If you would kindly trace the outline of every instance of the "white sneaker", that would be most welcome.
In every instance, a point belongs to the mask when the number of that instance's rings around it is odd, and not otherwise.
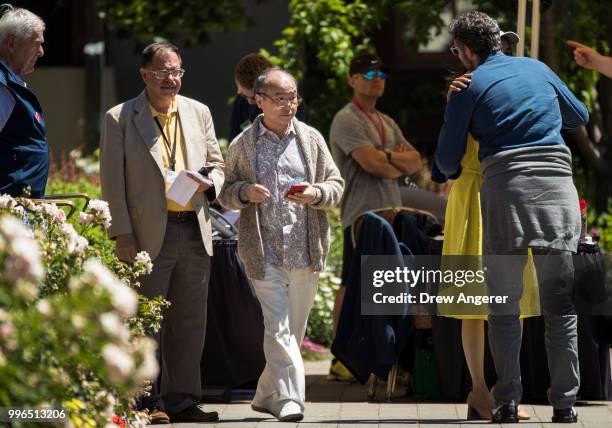
[[[275,415],[272,410],[268,409],[267,407],[255,405],[256,404],[252,404],[251,407],[252,410],[256,412],[263,413],[265,413],[273,416],[276,417],[276,413]]]
[[[300,406],[296,402],[292,401],[287,401],[281,408],[278,414],[278,420],[282,422],[296,422],[300,421],[304,418],[304,414],[303,414]]]

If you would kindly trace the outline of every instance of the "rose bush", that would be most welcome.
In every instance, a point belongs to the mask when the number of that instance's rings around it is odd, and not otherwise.
[[[0,406],[22,407],[51,405],[65,407],[69,412],[69,425],[88,427],[105,426],[116,422],[134,426],[144,425],[147,416],[134,410],[136,396],[148,392],[147,379],[153,378],[158,370],[154,341],[146,336],[160,328],[162,309],[169,304],[162,299],[150,300],[137,294],[138,277],[152,270],[151,260],[146,253],[139,253],[134,264],[125,264],[114,257],[112,246],[101,229],[109,227],[112,221],[106,201],[92,200],[84,211],[69,222],[64,211],[53,204],[0,195]]]

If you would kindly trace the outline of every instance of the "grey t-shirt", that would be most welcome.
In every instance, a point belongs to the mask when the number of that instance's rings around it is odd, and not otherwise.
[[[381,148],[380,136],[377,130],[367,116],[352,103],[348,103],[334,117],[330,131],[330,142],[332,155],[345,181],[345,189],[341,204],[341,212],[343,228],[349,227],[361,214],[371,210],[402,206],[399,185],[396,179],[385,179],[374,176],[366,172],[351,156],[352,151],[365,145],[371,145],[377,149]],[[385,129],[385,146],[390,149],[403,142],[409,145],[395,121],[385,114],[380,113]]]

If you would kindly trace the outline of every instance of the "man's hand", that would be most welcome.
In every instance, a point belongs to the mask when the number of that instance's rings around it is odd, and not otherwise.
[[[314,187],[307,183],[305,183],[309,185],[304,191],[292,194],[285,197],[295,203],[302,204],[308,204],[314,201],[317,195],[316,190]]]
[[[574,48],[574,56],[577,64],[584,68],[597,70],[600,63],[601,63],[602,57],[598,52],[591,48],[576,41],[569,40],[565,43],[570,46]]]
[[[397,153],[406,152],[412,150],[408,145],[402,142],[398,144],[395,144],[392,151]]]
[[[608,77],[612,79],[612,57],[608,57],[600,54],[593,49],[576,41],[569,40],[565,43],[574,48],[574,56],[577,64],[587,69],[596,70]]]
[[[468,87],[471,81],[472,73],[470,72],[456,78],[452,81],[448,89],[447,96],[447,102],[453,92],[459,92]]]
[[[207,184],[200,183],[198,189],[197,188],[196,193],[200,193],[205,191],[209,189],[211,187]]]
[[[138,244],[136,239],[133,234],[125,234],[116,236],[116,247],[115,252],[117,256],[121,261],[128,262],[132,262],[134,259],[138,251]]]
[[[196,188],[196,193],[200,193],[205,191],[209,189],[210,187],[210,185],[202,183],[194,178],[192,177],[188,174],[187,176],[193,181],[197,183],[199,185],[197,189]]]
[[[268,199],[271,195],[270,191],[265,187],[261,185],[257,184],[250,184],[246,190],[246,195],[249,202],[256,203],[260,203]]]

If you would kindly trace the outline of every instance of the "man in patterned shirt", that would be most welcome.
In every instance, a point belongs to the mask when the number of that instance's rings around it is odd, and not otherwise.
[[[256,80],[254,90],[256,103],[263,112],[229,147],[226,164],[226,183],[218,200],[228,209],[241,209],[238,249],[248,275],[251,279],[262,308],[265,328],[264,347],[266,366],[259,380],[252,406],[253,410],[270,414],[285,422],[294,422],[303,419],[305,392],[305,375],[300,350],[310,310],[316,294],[319,273],[324,269],[324,261],[329,245],[329,226],[325,211],[337,205],[342,195],[344,183],[321,134],[313,128],[294,118],[300,101],[294,77],[281,69],[273,68],[265,71]],[[300,189],[292,188],[297,182],[302,185]]]

